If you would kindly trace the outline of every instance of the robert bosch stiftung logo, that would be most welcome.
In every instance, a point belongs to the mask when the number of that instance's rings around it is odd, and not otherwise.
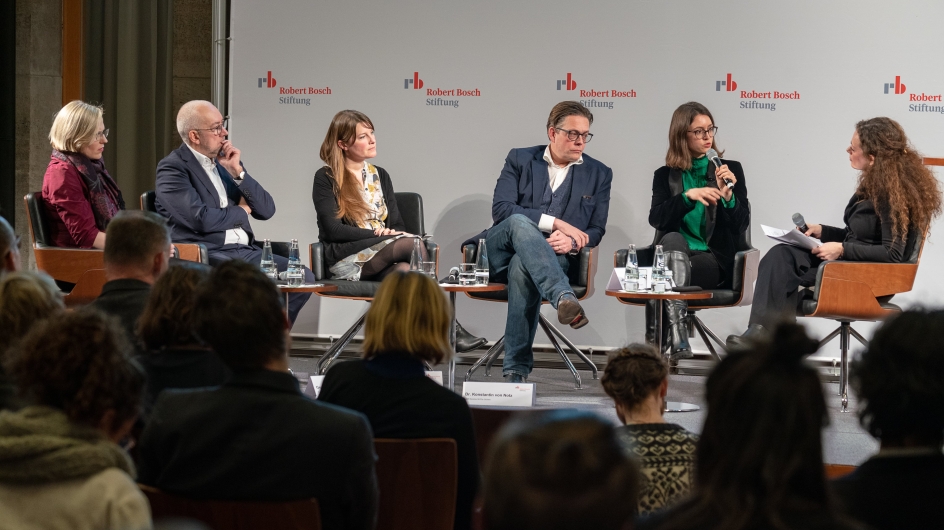
[[[799,92],[795,90],[787,92],[782,92],[778,90],[737,90],[738,84],[734,79],[732,73],[727,73],[724,79],[715,81],[715,92],[732,92],[736,94],[740,100],[739,105],[740,109],[777,111],[777,100],[799,100],[801,97]]]
[[[331,87],[297,86],[278,86],[278,104],[283,105],[301,105],[310,106],[312,98],[300,96],[328,95],[332,94]],[[278,84],[276,78],[272,75],[272,71],[267,71],[266,76],[258,78],[257,83],[258,88],[263,88],[267,89],[276,88]]]
[[[424,102],[425,106],[459,108],[460,98],[473,97],[479,97],[483,94],[480,89],[467,87],[461,88],[426,88],[423,93],[426,97]],[[424,88],[424,81],[420,76],[419,72],[414,71],[412,77],[405,78],[403,81],[403,89],[414,90],[420,90]]]
[[[908,112],[926,112],[944,114],[944,106],[940,105],[930,105],[926,102],[942,102],[942,93],[930,94],[923,92],[918,93],[912,92],[907,94],[908,108]],[[907,87],[901,80],[901,76],[895,76],[895,83],[884,83],[883,90],[884,94],[903,95],[907,93]]]
[[[615,105],[615,100],[626,98],[636,98],[637,94],[634,89],[624,90],[603,87],[600,89],[594,88],[588,89],[582,88],[577,90],[578,85],[577,81],[571,72],[567,72],[565,78],[556,80],[556,90],[577,91],[580,98],[590,98],[578,100],[581,104],[589,108],[594,108],[613,109]]]

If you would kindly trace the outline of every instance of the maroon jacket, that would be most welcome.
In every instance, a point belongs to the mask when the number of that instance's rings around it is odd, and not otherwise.
[[[52,244],[59,247],[68,247],[91,248],[99,231],[96,225],[89,197],[89,191],[77,169],[70,163],[52,157],[43,179],[42,197],[45,203],[47,221],[51,236]]]

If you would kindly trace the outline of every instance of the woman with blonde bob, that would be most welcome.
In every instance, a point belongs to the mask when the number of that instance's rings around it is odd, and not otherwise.
[[[458,455],[458,484],[455,529],[470,528],[472,504],[478,485],[478,466],[471,414],[468,406],[463,398],[426,377],[424,363],[432,365],[445,362],[452,355],[448,335],[452,312],[445,294],[434,279],[420,273],[396,271],[388,275],[381,285],[367,314],[362,360],[334,364],[324,379],[319,400],[359,411],[368,417],[376,438],[450,438],[456,440]]]
[[[56,114],[49,136],[52,149],[51,159],[43,179],[42,197],[45,203],[52,240],[55,246],[103,249],[105,242],[105,232],[108,222],[125,206],[120,189],[104,167],[102,156],[109,130],[104,127],[102,107],[78,101],[71,101]]]
[[[381,280],[394,270],[408,270],[414,241],[418,235],[408,234],[397,204],[391,178],[385,169],[367,162],[378,154],[373,122],[364,114],[354,110],[342,110],[334,116],[320,149],[320,157],[326,163],[314,176],[312,198],[316,210],[320,241],[323,246],[326,265],[333,279],[360,280]],[[485,343],[486,339],[473,336],[460,326],[457,331],[458,352],[470,351]]]

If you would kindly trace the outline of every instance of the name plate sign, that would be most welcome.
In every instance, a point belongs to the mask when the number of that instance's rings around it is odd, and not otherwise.
[[[614,268],[606,287],[607,290],[623,290],[623,285],[625,278],[625,268]],[[644,291],[652,289],[651,274],[651,267],[639,267],[639,284],[638,291]]]
[[[436,382],[441,386],[443,385],[443,375],[442,371],[426,371],[425,374],[428,378]]]
[[[309,381],[304,390],[303,394],[314,399],[316,399],[320,393],[323,382],[325,376],[321,375],[315,375],[309,377]]]
[[[462,395],[467,401],[470,406],[523,407],[533,407],[535,403],[535,385],[531,383],[503,383],[481,382],[463,382]]]

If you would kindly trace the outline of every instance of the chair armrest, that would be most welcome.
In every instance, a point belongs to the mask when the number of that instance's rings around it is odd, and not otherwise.
[[[439,276],[439,245],[435,243],[429,238],[425,243],[427,254],[430,259],[435,262],[436,266],[435,274],[437,279]]]
[[[637,261],[639,267],[651,267],[654,257],[654,247],[650,245],[645,247],[637,248]],[[625,267],[628,251],[628,249],[624,248],[615,251],[614,256],[614,268],[620,268]]]
[[[274,255],[283,257],[287,259],[289,256],[291,244],[290,242],[278,241],[270,241]]]
[[[88,269],[104,269],[103,256],[103,251],[98,249],[78,249],[42,246],[34,245],[34,252],[37,268],[49,274],[53,279],[75,284]]]
[[[760,250],[751,248],[751,249],[739,251],[735,254],[734,263],[734,268],[732,282],[732,290],[742,293],[736,306],[746,306],[751,304],[753,297],[760,257]]]
[[[320,281],[326,278],[324,263],[324,246],[319,242],[309,244],[309,267],[313,274],[316,281]]]
[[[817,274],[815,297],[818,300],[824,289],[841,288],[841,282],[854,282],[867,287],[875,298],[906,292],[912,289],[918,266],[918,263],[890,263],[835,261],[828,261],[820,264]]]
[[[469,244],[462,247],[462,257],[463,263],[473,263],[475,259],[475,254],[478,247],[474,244]]]
[[[174,245],[177,250],[176,258],[186,261],[196,262],[209,265],[208,252],[205,245],[201,243],[175,243]]]

